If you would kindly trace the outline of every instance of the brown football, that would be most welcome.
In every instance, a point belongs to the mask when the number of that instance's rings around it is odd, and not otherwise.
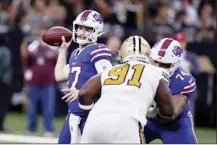
[[[72,39],[72,32],[68,29],[60,26],[56,26],[51,28],[47,30],[46,30],[42,37],[42,40],[47,44],[53,46],[60,46],[62,44],[62,40],[61,37],[64,36],[67,43],[68,42]]]

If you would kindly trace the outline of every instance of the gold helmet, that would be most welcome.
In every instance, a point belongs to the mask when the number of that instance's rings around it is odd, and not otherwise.
[[[149,43],[142,37],[138,36],[132,36],[128,38],[122,43],[122,44],[119,55],[120,55],[120,61],[124,63],[125,62],[133,60],[137,60],[142,61],[149,63],[149,57],[151,50]]]

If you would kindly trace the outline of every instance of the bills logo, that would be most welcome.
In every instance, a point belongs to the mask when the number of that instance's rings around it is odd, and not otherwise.
[[[95,20],[101,24],[103,23],[103,21],[102,17],[98,14],[95,13],[93,16]]]
[[[174,55],[179,56],[177,57],[181,57],[182,53],[183,53],[183,49],[181,47],[177,46],[176,45],[173,51]]]

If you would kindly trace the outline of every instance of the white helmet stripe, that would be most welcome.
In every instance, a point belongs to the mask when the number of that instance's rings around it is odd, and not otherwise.
[[[139,37],[139,51],[141,54],[141,37]]]
[[[135,38],[135,42],[136,54],[139,54],[139,37],[138,36],[134,36]]]

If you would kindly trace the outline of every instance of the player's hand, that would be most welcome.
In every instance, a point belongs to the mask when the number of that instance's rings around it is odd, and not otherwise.
[[[71,89],[66,88],[61,90],[65,95],[62,97],[62,100],[65,100],[65,102],[71,102],[77,99],[78,97],[79,90],[78,90],[75,88],[69,88]]]
[[[60,47],[60,49],[64,50],[68,49],[68,48],[70,45],[72,40],[67,43],[65,40],[65,37],[63,36],[60,38],[62,39],[62,43]]]

